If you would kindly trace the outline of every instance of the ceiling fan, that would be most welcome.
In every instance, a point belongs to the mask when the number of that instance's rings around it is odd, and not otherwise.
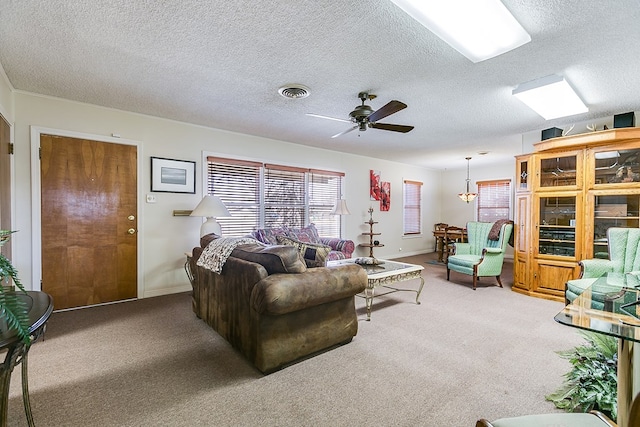
[[[406,133],[412,130],[413,126],[383,123],[377,121],[408,107],[407,105],[397,100],[392,100],[378,110],[374,110],[369,106],[365,104],[366,100],[374,100],[377,96],[366,92],[359,92],[358,97],[362,103],[349,113],[350,119],[343,119],[309,113],[306,114],[310,116],[350,123],[354,123],[354,126],[331,137],[335,138],[355,130],[366,131],[367,127],[371,128],[397,132]]]

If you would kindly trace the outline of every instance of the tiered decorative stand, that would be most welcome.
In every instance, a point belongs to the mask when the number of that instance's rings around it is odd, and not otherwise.
[[[362,243],[357,246],[362,247],[369,247],[369,257],[374,258],[373,251],[373,247],[383,247],[384,245],[379,243],[374,245],[374,236],[381,235],[381,233],[377,233],[373,232],[373,225],[378,223],[372,219],[373,208],[370,207],[368,211],[370,215],[370,220],[364,223],[369,225],[369,232],[363,232],[362,235],[369,236],[369,243]]]

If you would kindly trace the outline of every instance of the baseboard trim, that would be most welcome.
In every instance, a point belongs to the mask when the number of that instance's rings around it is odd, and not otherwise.
[[[192,285],[188,284],[186,285],[178,285],[170,287],[166,287],[158,289],[145,290],[144,294],[141,298],[147,298],[166,295],[185,292],[193,290]]]

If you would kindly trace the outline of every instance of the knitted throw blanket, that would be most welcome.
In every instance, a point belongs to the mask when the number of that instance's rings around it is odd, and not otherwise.
[[[217,238],[219,239],[212,240],[203,251],[198,260],[197,265],[208,269],[216,273],[220,274],[226,261],[236,247],[245,244],[263,244],[252,238]]]
[[[506,219],[500,219],[495,222],[492,227],[489,233],[488,238],[490,240],[498,241],[499,239],[500,231],[502,227],[502,225],[511,223],[513,225],[513,221]]]
[[[488,240],[499,241],[500,232],[502,225],[507,224],[514,224],[513,220],[505,219],[500,219],[493,224],[488,236]],[[512,247],[514,246],[513,234],[512,232],[509,238],[508,244]]]

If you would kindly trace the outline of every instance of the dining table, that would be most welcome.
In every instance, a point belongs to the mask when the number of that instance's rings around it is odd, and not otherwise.
[[[467,232],[466,228],[462,228],[457,230],[450,230],[446,233],[445,229],[437,229],[433,230],[433,235],[436,239],[436,251],[438,254],[438,261],[444,263],[446,262],[445,253],[446,253],[445,248],[446,247],[445,240],[445,236],[446,234],[451,238],[461,241],[467,241]]]

